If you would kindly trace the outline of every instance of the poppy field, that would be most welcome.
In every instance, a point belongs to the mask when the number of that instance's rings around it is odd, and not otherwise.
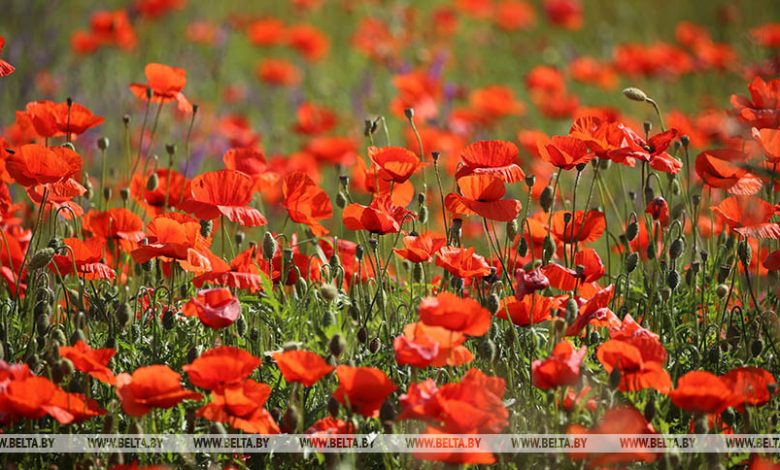
[[[780,435],[780,319],[780,5],[773,1],[441,0],[287,0],[260,2],[202,2],[194,0],[6,1],[0,19],[0,445],[4,436],[61,434],[164,435],[597,435]],[[339,453],[197,452],[0,453],[4,468],[517,468],[780,468],[780,452],[509,453],[482,449],[473,452]]]

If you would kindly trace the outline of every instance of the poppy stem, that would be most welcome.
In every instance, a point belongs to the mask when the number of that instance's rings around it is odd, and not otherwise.
[[[436,179],[440,197],[441,208],[445,232],[445,238],[449,247],[450,243],[450,235],[447,221],[447,217],[445,203],[445,198],[443,192],[443,188],[439,171],[438,162],[440,158],[438,152],[434,152],[433,156],[434,168]]]

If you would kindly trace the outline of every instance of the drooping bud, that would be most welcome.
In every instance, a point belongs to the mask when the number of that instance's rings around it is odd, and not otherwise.
[[[551,186],[546,186],[542,192],[540,196],[540,200],[539,201],[541,206],[545,212],[549,212],[552,206],[554,200],[553,187]]]
[[[47,266],[52,259],[55,254],[55,250],[51,248],[48,247],[41,249],[33,255],[28,264],[28,269],[33,270],[41,269]]]
[[[152,172],[147,180],[146,189],[151,192],[151,191],[155,191],[159,186],[159,177],[156,172]]]
[[[346,347],[346,343],[343,338],[338,334],[334,334],[331,338],[329,342],[329,350],[331,354],[335,357],[339,357],[344,351]]]
[[[625,97],[633,101],[642,102],[646,102],[648,98],[647,94],[642,90],[638,88],[634,87],[629,87],[622,90]]]
[[[271,233],[272,232],[265,232],[263,240],[263,254],[264,258],[268,260],[272,260],[276,252],[278,246],[277,242]]]
[[[627,273],[630,273],[634,271],[638,265],[639,257],[638,253],[632,252],[626,257],[625,268]]]

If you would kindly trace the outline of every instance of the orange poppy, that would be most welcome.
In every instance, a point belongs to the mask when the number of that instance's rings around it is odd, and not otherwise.
[[[130,253],[136,263],[144,263],[153,258],[160,258],[164,261],[177,260],[182,268],[189,271],[202,273],[211,269],[212,265],[208,250],[210,240],[203,237],[200,233],[200,222],[186,214],[178,213],[166,213],[155,218],[148,225],[146,229],[148,243],[139,246]]]
[[[734,403],[735,397],[729,383],[714,374],[704,371],[692,371],[685,374],[678,379],[677,387],[668,394],[675,406],[688,411],[702,413],[720,413]]]
[[[67,393],[48,379],[43,377],[32,376],[27,368],[9,378],[4,387],[4,393],[0,395],[0,411],[3,415],[3,422],[10,422],[20,418],[33,419],[38,419],[48,414],[63,425],[81,421],[93,417],[106,414],[105,410],[100,409],[99,405],[93,400],[86,399],[83,395]]]
[[[402,224],[408,215],[414,214],[402,207],[394,205],[389,194],[382,194],[375,197],[368,206],[355,203],[350,204],[343,209],[342,218],[345,228],[352,230],[366,230],[372,233],[383,234],[399,232]]]
[[[134,83],[130,85],[130,91],[137,97],[145,101],[148,100],[147,93],[150,89],[152,96],[151,101],[155,103],[163,103],[176,100],[178,107],[181,111],[192,112],[192,106],[182,92],[183,89],[186,84],[186,70],[179,68],[157,63],[149,63],[145,67],[146,84]]]
[[[780,239],[780,225],[770,221],[775,213],[775,207],[758,196],[732,196],[723,200],[716,206],[712,206],[712,211],[719,215],[723,222],[736,232],[746,237]]]
[[[535,22],[536,14],[534,8],[530,3],[520,0],[501,0],[495,7],[494,20],[499,27],[506,31],[513,31],[527,29]]]
[[[585,327],[589,325],[598,327],[603,326],[616,328],[620,326],[620,321],[614,313],[608,307],[614,292],[614,286],[610,285],[605,288],[598,290],[588,300],[578,299],[579,309],[578,315],[565,332],[565,336],[576,336],[580,334]]]
[[[36,131],[41,137],[46,138],[62,135],[79,135],[91,128],[104,123],[104,118],[93,114],[88,108],[78,103],[72,101],[70,105],[66,102],[56,103],[47,100],[28,103],[25,110],[29,117]]]
[[[630,406],[621,405],[607,410],[595,426],[587,429],[579,425],[572,425],[566,430],[571,435],[583,434],[657,434],[652,426],[644,417],[642,413]],[[641,461],[650,463],[658,460],[660,454],[638,450],[633,452],[582,454],[569,454],[569,458],[576,461],[587,459],[589,468],[601,468],[607,466]]]
[[[206,283],[257,292],[261,289],[262,285],[260,274],[261,270],[256,262],[257,254],[257,245],[251,244],[247,249],[237,255],[228,265],[220,260],[212,260],[211,267],[211,271],[201,274],[193,279],[193,283],[197,288],[201,288]]]
[[[368,151],[369,159],[379,167],[378,176],[383,179],[400,184],[405,182],[420,168],[424,166],[419,157],[414,153],[403,147],[391,146],[381,147],[369,146]]]
[[[748,86],[750,94],[750,98],[736,95],[731,95],[731,103],[740,119],[748,125],[759,129],[768,128],[777,129],[780,125],[780,79],[774,79],[767,82],[757,75]]]
[[[290,86],[298,84],[301,80],[301,71],[292,63],[283,59],[276,59],[268,58],[261,61],[258,65],[255,72],[258,79],[267,84],[277,86]]]
[[[603,276],[605,272],[605,267],[597,252],[590,248],[586,248],[577,252],[574,257],[573,265],[582,268],[581,274],[578,274],[577,270],[564,267],[555,263],[550,263],[542,267],[541,271],[549,281],[549,285],[557,289],[565,291],[573,290],[579,285],[586,283],[595,282]]]
[[[321,136],[311,139],[305,146],[304,151],[314,156],[318,162],[333,164],[340,164],[346,166],[354,164],[357,153],[357,144],[355,140],[349,137],[329,136]]]
[[[542,159],[556,167],[565,170],[569,170],[577,166],[586,164],[597,155],[589,151],[588,146],[586,142],[575,137],[569,136],[553,136],[552,138],[539,140],[537,144],[539,153]]]
[[[88,190],[72,178],[68,178],[63,180],[45,185],[36,185],[27,188],[27,193],[31,200],[39,205],[43,202],[43,196],[45,191],[47,195],[45,209],[48,211],[56,211],[62,208],[66,207],[71,210],[65,210],[58,212],[64,219],[70,219],[83,215],[83,208],[72,199],[84,195]]]
[[[189,183],[185,176],[174,170],[169,170],[165,168],[161,168],[149,173],[145,178],[140,172],[133,175],[130,185],[130,192],[134,199],[145,208],[148,215],[152,217],[159,215],[172,208],[178,207],[179,203],[185,198],[187,188]],[[156,175],[157,181],[156,188],[149,190],[147,183],[152,174]]]
[[[735,149],[719,149],[701,152],[696,158],[695,165],[696,172],[706,184],[714,188],[722,188],[733,194],[742,195],[751,195],[759,192],[762,186],[762,180],[741,166],[747,159],[747,154]]]
[[[254,191],[265,193],[276,188],[280,175],[270,168],[262,151],[256,149],[251,147],[236,147],[228,150],[223,154],[223,161],[227,170],[235,170],[248,174],[254,181]]]
[[[510,320],[517,326],[525,326],[534,325],[549,320],[552,313],[557,311],[560,307],[560,299],[555,297],[548,297],[537,294],[525,295],[521,300],[514,296],[505,297],[501,302],[496,315],[499,318]]]
[[[251,379],[245,379],[244,381],[219,390],[212,391],[210,403],[206,404],[197,411],[196,415],[211,421],[229,424],[233,428],[254,434],[276,434],[281,431],[273,418],[264,406],[271,393],[271,387],[266,384],[257,382]]]
[[[111,348],[93,349],[83,341],[79,340],[74,346],[60,346],[59,351],[60,357],[70,360],[76,369],[86,373],[100,381],[112,385],[115,383],[115,377],[113,373],[107,366],[110,361],[116,352],[116,350]]]
[[[52,395],[46,408],[49,415],[53,417],[61,424],[79,423],[89,419],[107,414],[107,411],[101,408],[97,401],[89,398],[82,394],[76,393],[69,393],[58,387],[57,387]]]
[[[734,402],[732,406],[741,408],[745,405],[756,406],[761,406],[767,404],[775,393],[777,393],[777,382],[770,372],[764,369],[756,367],[741,367],[730,370],[719,378],[731,388],[735,398]]]
[[[241,306],[238,300],[231,292],[229,288],[213,288],[199,291],[196,296],[189,300],[182,308],[182,314],[189,317],[197,316],[203,324],[208,327],[215,330],[227,327],[233,324],[239,318],[241,311]]]
[[[15,71],[15,67],[9,63],[4,60],[0,59],[0,77],[8,76]],[[0,54],[5,46],[5,41],[4,37],[0,34]]]
[[[329,41],[326,35],[316,28],[309,25],[297,25],[287,28],[286,43],[301,54],[306,59],[312,61],[319,61],[327,55],[329,48]]]
[[[328,108],[311,103],[303,103],[296,110],[296,122],[293,127],[293,131],[299,134],[310,135],[322,134],[331,130],[337,125],[337,116]]]
[[[329,231],[318,221],[330,218],[333,214],[333,209],[328,194],[322,189],[307,175],[303,172],[294,172],[285,176],[282,189],[284,206],[287,210],[291,220],[308,225],[315,236],[325,236]]]
[[[636,322],[629,313],[622,320],[622,322],[611,327],[609,333],[611,339],[618,340],[632,345],[639,349],[643,360],[664,363],[667,357],[667,353],[658,335],[649,330],[642,327]]]
[[[575,350],[569,341],[563,340],[555,346],[550,357],[544,360],[535,360],[532,364],[532,381],[534,386],[545,390],[562,386],[574,385],[579,381],[581,364],[587,352],[587,348],[583,346],[579,350]]]
[[[327,363],[322,357],[315,353],[302,350],[290,350],[292,351],[279,352],[273,353],[273,358],[287,382],[299,382],[308,388],[333,371],[334,367]]]
[[[256,46],[271,46],[280,44],[284,38],[285,32],[285,27],[283,22],[275,18],[268,18],[259,20],[253,22],[246,28],[246,32],[249,42]]]
[[[417,368],[451,366],[459,366],[471,362],[474,358],[472,354],[462,343],[466,341],[466,336],[461,332],[453,331],[442,327],[426,325],[422,322],[408,324],[404,329],[402,335],[395,338],[393,344],[396,361],[399,365],[410,365]]]
[[[458,179],[458,186],[460,193],[449,193],[445,200],[445,205],[449,211],[459,215],[478,215],[486,219],[507,222],[516,218],[521,209],[522,205],[519,201],[511,199],[501,199],[506,191],[504,181],[501,177],[490,174],[472,174]]]
[[[586,213],[578,209],[566,224],[566,214],[572,215],[570,211],[557,211],[552,215],[551,228],[551,233],[559,240],[568,244],[575,243],[589,243],[598,240],[604,233],[606,226],[606,222],[604,213],[592,209]]]
[[[27,187],[42,184],[55,183],[76,175],[80,176],[81,168],[81,157],[73,151],[65,147],[55,147],[49,148],[36,144],[27,144],[20,147],[4,161],[6,170],[15,181],[21,185]]]
[[[233,346],[219,346],[207,350],[191,363],[183,367],[193,385],[208,390],[219,391],[227,387],[239,384],[249,377],[256,368],[261,365],[261,360],[244,350]]]
[[[94,236],[84,241],[78,238],[64,238],[62,243],[70,248],[64,255],[54,255],[53,261],[61,275],[65,276],[76,273],[85,280],[107,279],[114,279],[116,275],[115,271],[106,264],[100,261],[102,257],[103,240]]]
[[[117,240],[122,244],[123,249],[127,249],[144,239],[146,235],[143,231],[143,222],[138,216],[129,210],[124,208],[113,208],[103,212],[93,211],[88,212],[84,218],[83,223],[84,228],[97,237],[109,240]]]
[[[607,372],[611,373],[614,368],[620,372],[620,379],[619,390],[624,391],[636,391],[648,388],[653,388],[663,393],[667,392],[671,387],[671,380],[668,373],[663,368],[663,363],[650,360],[646,360],[641,350],[633,345],[619,340],[610,339],[599,346],[597,350],[597,358]]]
[[[766,160],[771,163],[774,164],[780,163],[780,129],[773,129],[769,128],[759,129],[753,128],[752,133],[753,137],[759,144],[765,155]]]
[[[181,375],[164,365],[152,365],[136,369],[132,374],[123,373],[116,376],[116,390],[121,402],[124,412],[130,416],[143,416],[154,408],[170,408],[185,400],[199,400],[203,397],[198,393],[186,390],[181,387]]]
[[[459,166],[455,175],[457,179],[472,174],[490,174],[501,177],[507,183],[513,183],[525,179],[525,173],[516,163],[519,151],[513,143],[500,140],[484,140],[471,143],[460,152],[461,166]]]
[[[379,369],[372,367],[356,367],[341,365],[335,369],[340,384],[332,396],[341,404],[366,417],[377,417],[382,404],[388,396],[396,390],[396,385]]]
[[[211,220],[224,215],[229,220],[244,226],[261,226],[267,224],[267,220],[258,210],[248,206],[252,199],[254,182],[250,176],[242,172],[231,170],[220,170],[202,174],[194,178],[191,183],[190,198],[185,200],[181,205],[185,210],[194,214],[202,220]]]
[[[318,420],[305,431],[306,434],[322,435],[335,434],[356,434],[356,428],[351,422],[338,419],[331,416],[327,416]]]
[[[461,278],[483,277],[488,276],[491,272],[490,266],[484,258],[474,252],[474,248],[460,248],[452,246],[448,246],[440,249],[436,258],[436,265],[442,267],[454,276]]]
[[[682,168],[682,162],[671,156],[667,150],[679,133],[677,129],[671,129],[654,135],[646,141],[634,131],[626,126],[619,127],[624,134],[626,145],[609,153],[611,159],[619,161],[623,159],[629,158],[644,162],[648,162],[650,167],[656,170],[672,174],[678,173]]]
[[[471,336],[483,336],[490,327],[491,314],[475,300],[468,298],[464,298],[448,292],[443,292],[434,297],[427,297],[421,300],[418,309],[421,321],[426,325],[443,327],[449,330],[459,332]]]
[[[393,250],[399,256],[414,263],[420,263],[429,261],[441,248],[445,246],[446,240],[444,236],[438,234],[428,233],[417,235],[410,235],[403,238],[404,248]]]

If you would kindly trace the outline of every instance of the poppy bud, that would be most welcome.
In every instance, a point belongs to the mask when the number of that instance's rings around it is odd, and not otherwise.
[[[46,314],[42,314],[35,318],[35,323],[37,332],[41,336],[45,334],[50,323],[50,317]]]
[[[291,404],[286,411],[282,419],[282,423],[284,427],[287,432],[294,432],[298,430],[301,423],[301,416],[296,407]]]
[[[495,293],[494,293],[487,297],[487,303],[486,307],[491,314],[495,314],[498,311],[500,304],[499,296]]]
[[[236,332],[237,332],[239,336],[243,337],[246,333],[247,329],[247,324],[243,317],[239,317],[236,321],[235,323],[236,327]]]
[[[332,311],[328,310],[326,310],[323,315],[321,320],[323,328],[327,328],[336,323],[336,319],[335,315]]]
[[[127,202],[129,200],[130,194],[130,190],[127,188],[121,188],[119,193],[120,197],[123,202]]]
[[[368,335],[367,331],[365,327],[361,327],[358,331],[357,334],[357,338],[359,343],[364,344],[366,343],[368,336]]]
[[[652,122],[648,121],[644,121],[643,123],[643,127],[645,134],[649,134],[651,132],[652,128]]]
[[[516,237],[518,233],[519,229],[519,225],[518,220],[514,219],[509,222],[507,222],[506,226],[506,230],[507,236],[510,241],[513,241]]]
[[[525,180],[524,180],[529,189],[533,187],[535,185],[535,181],[536,181],[535,175],[529,174],[525,176]]]
[[[67,340],[64,333],[59,327],[52,329],[50,332],[50,336],[53,342],[55,342],[61,345],[62,345],[66,344]]]
[[[583,172],[587,165],[586,163],[581,163],[577,165],[575,167],[578,172]]]
[[[543,244],[543,248],[544,256],[545,260],[549,260],[555,252],[556,248],[555,242],[549,234],[544,240]]]
[[[338,334],[334,334],[331,338],[329,342],[329,351],[333,356],[338,357],[343,353],[346,347],[346,343],[343,338]]]
[[[648,259],[655,259],[656,255],[656,248],[654,243],[650,243],[647,248],[646,251],[646,255]]]
[[[639,255],[635,252],[631,252],[627,257],[625,263],[625,268],[627,273],[632,273],[636,269],[639,259]]]
[[[36,317],[44,315],[51,315],[52,311],[51,305],[46,301],[40,301],[35,304],[34,311],[34,316]]]
[[[200,235],[204,237],[204,238],[208,238],[210,235],[213,228],[213,221],[209,220],[200,220]]]
[[[761,355],[764,346],[762,340],[760,339],[754,339],[751,343],[751,353],[753,357],[757,357]]]
[[[369,344],[368,348],[371,353],[374,354],[378,352],[381,345],[380,341],[378,337],[374,337],[369,343]]]
[[[579,308],[576,301],[572,298],[569,298],[566,303],[565,308],[566,321],[571,324],[577,316],[579,311]]]
[[[71,346],[75,345],[78,341],[82,341],[86,342],[86,337],[83,331],[79,328],[76,328],[69,339],[69,342]]]
[[[598,160],[599,168],[603,170],[606,170],[610,168],[612,162],[608,159],[596,159]]]
[[[650,185],[646,185],[644,189],[644,196],[646,201],[652,201],[655,199],[655,195],[654,191]]]
[[[124,116],[123,114],[122,120],[123,122],[126,126],[130,124],[131,120],[131,116],[129,114],[125,114]]]
[[[412,108],[405,108],[404,110],[404,114],[406,118],[411,120],[412,119],[414,118],[414,109]]]
[[[339,298],[339,292],[337,288],[331,284],[322,284],[319,289],[319,293],[321,298],[328,302],[332,302]]]
[[[383,423],[391,423],[395,420],[396,414],[392,404],[389,400],[385,400],[380,408],[379,415],[380,421]]]
[[[633,101],[642,102],[647,102],[648,97],[644,91],[638,88],[634,87],[629,87],[622,90],[625,97]]]
[[[327,407],[328,413],[334,418],[338,417],[339,412],[340,404],[338,400],[331,396],[328,400]]]
[[[669,251],[669,255],[672,260],[679,258],[682,254],[685,248],[684,238],[676,238],[672,243]]]
[[[47,247],[37,251],[30,260],[28,265],[28,269],[35,270],[43,268],[47,266],[52,259],[55,254],[55,250],[51,248]]]
[[[109,201],[112,197],[112,190],[110,187],[107,187],[103,188],[103,196],[105,201]]]
[[[174,326],[174,319],[175,321],[174,315],[172,310],[167,310],[163,313],[162,322],[163,327],[167,330],[171,330]]]
[[[680,138],[680,142],[681,142],[683,146],[688,147],[688,146],[690,142],[690,137],[687,135],[682,135]]]
[[[425,224],[428,222],[429,216],[429,210],[427,206],[424,205],[419,208],[417,215],[418,215],[418,219],[421,224]]]
[[[307,291],[308,287],[306,282],[302,277],[298,277],[298,278],[295,283],[295,289],[296,293],[299,297],[300,298],[304,297]]]
[[[729,287],[725,284],[719,284],[716,289],[716,293],[719,298],[725,298],[729,291]]]
[[[681,193],[681,187],[677,179],[674,179],[672,183],[672,192],[675,196],[679,196]]]
[[[341,191],[338,191],[335,199],[335,203],[338,208],[343,209],[347,206],[348,202],[346,195]]]
[[[744,239],[738,243],[737,251],[739,258],[745,267],[749,266],[752,258],[752,249],[750,245]]]
[[[192,346],[188,349],[187,354],[187,359],[190,363],[196,360],[200,355],[200,351],[199,347],[195,346]]]
[[[651,422],[655,416],[656,412],[656,409],[654,397],[651,396],[647,402],[644,408],[644,417],[646,421]]]
[[[412,272],[412,278],[413,282],[418,283],[422,283],[423,281],[424,275],[424,271],[423,267],[421,263],[416,263],[413,265]]]
[[[519,241],[517,249],[517,253],[522,257],[526,256],[528,252],[528,244],[525,237],[521,237]]]
[[[663,287],[659,290],[659,294],[660,296],[662,301],[668,301],[671,297],[672,293],[672,289],[669,287]],[[669,277],[667,277],[667,284],[669,281]]]
[[[244,242],[245,238],[245,233],[241,231],[237,231],[234,236],[235,243],[240,246]]]
[[[478,350],[480,357],[484,360],[488,362],[493,362],[496,356],[496,352],[497,350],[496,345],[491,339],[487,338],[483,338],[479,345]]]
[[[104,151],[109,148],[109,139],[106,137],[102,137],[97,140],[97,145],[98,149]]]
[[[549,185],[545,187],[540,196],[540,204],[544,211],[545,212],[549,212],[552,206],[554,199],[553,191],[553,187]]]
[[[611,372],[609,376],[609,383],[610,387],[614,389],[618,387],[621,381],[621,375],[620,371],[616,366]]]
[[[263,242],[263,254],[264,258],[268,260],[272,260],[276,252],[278,246],[276,241],[270,232],[265,232]]]
[[[153,172],[149,177],[147,180],[146,188],[149,192],[154,191],[158,188],[159,184],[159,178],[156,172]]]
[[[437,164],[440,157],[440,152],[432,152],[431,154],[434,164]]]
[[[598,332],[594,330],[593,332],[592,330],[588,338],[589,344],[594,345],[599,343],[600,341],[600,336]]]

